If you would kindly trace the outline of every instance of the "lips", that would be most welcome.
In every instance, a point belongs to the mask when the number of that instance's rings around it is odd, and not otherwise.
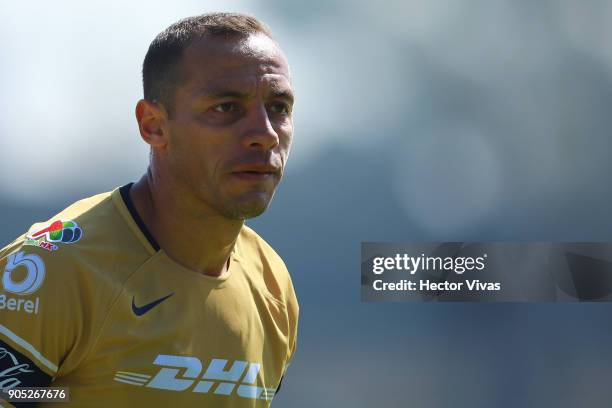
[[[275,166],[271,164],[254,163],[252,164],[248,164],[240,166],[232,172],[235,173],[280,173],[280,167]]]
[[[232,176],[243,180],[258,181],[264,181],[275,178],[277,174],[273,173],[248,172],[236,172],[232,173]]]
[[[232,175],[242,179],[249,180],[257,180],[264,181],[262,180],[272,179],[279,176],[280,172],[280,168],[271,164],[257,163],[242,165],[232,172]]]

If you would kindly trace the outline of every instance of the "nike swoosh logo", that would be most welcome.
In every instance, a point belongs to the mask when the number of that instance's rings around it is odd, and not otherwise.
[[[134,302],[134,298],[133,296],[132,303],[132,310],[135,315],[140,316],[141,316],[149,311],[156,306],[161,303],[165,300],[173,295],[173,293],[170,294],[140,307],[136,306]]]

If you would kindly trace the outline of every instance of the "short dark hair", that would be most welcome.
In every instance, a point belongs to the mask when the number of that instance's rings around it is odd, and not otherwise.
[[[272,34],[267,27],[253,16],[236,13],[218,12],[185,18],[173,24],[157,35],[150,45],[147,53],[144,59],[142,71],[144,98],[149,101],[162,103],[168,110],[172,110],[172,99],[173,91],[179,80],[176,69],[183,52],[194,40],[206,36],[230,38],[235,37],[246,37],[250,35],[260,33],[272,38]]]

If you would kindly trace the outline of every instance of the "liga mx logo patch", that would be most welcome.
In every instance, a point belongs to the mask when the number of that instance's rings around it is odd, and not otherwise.
[[[71,244],[76,242],[83,236],[83,232],[76,222],[70,220],[66,221],[56,220],[49,226],[33,233],[27,236],[28,239],[37,240],[35,239],[43,238],[48,242]]]

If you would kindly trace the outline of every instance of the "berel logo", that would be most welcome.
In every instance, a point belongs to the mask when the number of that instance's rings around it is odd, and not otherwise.
[[[7,262],[2,278],[2,283],[6,291],[20,295],[28,295],[34,293],[43,283],[45,275],[45,265],[41,257],[35,254],[26,254],[22,251],[9,255]],[[27,272],[25,278],[19,281],[15,281],[12,275],[14,270],[19,267],[24,267]]]
[[[2,277],[2,285],[5,291],[22,296],[32,295],[42,285],[45,275],[45,265],[41,257],[35,254],[26,254],[21,251],[9,256]],[[17,311],[24,311],[30,314],[38,314],[40,300],[38,296],[33,300],[11,297],[1,294],[0,297],[0,310]],[[15,275],[23,271],[25,267],[25,276],[20,279],[16,279]]]
[[[114,378],[115,381],[132,385],[174,391],[184,391],[193,386],[190,392],[207,394],[214,388],[213,394],[224,396],[236,395],[243,398],[266,400],[272,400],[277,388],[268,388],[256,386],[257,377],[262,365],[239,360],[235,360],[227,370],[228,360],[224,359],[212,359],[202,376],[203,367],[201,361],[196,357],[159,354],[152,364],[162,366],[155,376],[123,371],[117,371]]]

